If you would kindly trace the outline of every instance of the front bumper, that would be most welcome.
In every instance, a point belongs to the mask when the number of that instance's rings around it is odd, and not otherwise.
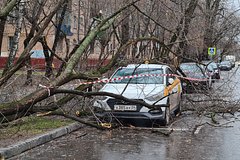
[[[121,110],[114,110],[114,105],[132,105],[132,103],[124,102],[120,100],[111,98],[108,98],[110,99],[96,101],[95,105],[94,105],[96,112],[97,110],[96,116],[103,120],[111,121],[115,120],[116,122],[120,121],[123,124],[131,124],[137,126],[145,126],[143,127],[155,126],[164,125],[165,115],[165,111],[166,107],[169,107],[169,105],[166,105],[167,101],[168,100],[164,98],[161,102],[166,104],[158,104],[158,107],[155,109],[150,109],[144,106],[138,104],[136,105],[136,109],[135,111]]]
[[[142,127],[154,127],[161,126],[165,124],[165,112],[163,112],[160,114],[153,115],[147,112],[105,112],[101,113],[96,113],[96,116],[100,118],[105,119],[110,117],[111,118],[111,122],[116,121],[114,122],[119,122],[124,125],[132,125]]]
[[[109,112],[97,113],[95,114],[99,117],[111,116],[114,117],[118,119],[139,119],[152,120],[163,119],[166,118],[162,115],[164,115],[163,113],[165,112],[162,112],[158,114],[153,114],[146,112],[118,112],[112,111],[114,112],[108,111]]]

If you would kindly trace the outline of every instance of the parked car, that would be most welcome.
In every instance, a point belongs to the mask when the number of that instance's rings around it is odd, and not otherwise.
[[[240,66],[240,61],[236,61],[236,65],[239,66]]]
[[[232,69],[233,68],[235,67],[235,61],[230,61]]]
[[[129,99],[134,100],[138,100],[146,103],[152,105],[156,105],[159,107],[152,108],[139,104],[133,103],[107,96],[98,97],[95,102],[93,106],[97,109],[103,110],[101,113],[97,113],[97,116],[101,118],[106,117],[110,117],[124,123],[129,123],[135,125],[146,126],[150,126],[167,125],[170,120],[172,115],[180,112],[180,108],[182,91],[181,83],[179,79],[174,76],[168,76],[165,74],[173,74],[173,73],[170,67],[166,65],[152,64],[145,64],[137,65],[131,64],[126,67],[122,67],[117,69],[114,74],[110,77],[111,81],[107,83],[101,88],[99,92],[107,92],[112,93],[123,96]],[[122,78],[125,77],[130,77],[132,78]]]
[[[204,71],[206,72],[207,76],[211,77],[212,80],[216,79],[220,79],[220,70],[217,64],[218,63],[216,63],[213,61],[205,61],[201,62],[204,64]]]
[[[222,61],[221,63],[220,61],[219,68],[221,70],[223,70],[228,71],[232,69],[232,65],[230,61]]]
[[[235,66],[236,56],[234,55],[226,55],[224,58],[225,61],[230,61],[232,68],[236,67]]]
[[[180,65],[180,69],[181,69],[183,73],[179,73],[180,74],[183,76],[185,76],[188,78],[183,78],[182,82],[183,92],[188,93],[192,93],[196,91],[198,92],[199,91],[209,90],[210,89],[212,85],[212,81],[211,78],[208,77],[203,70],[203,66],[200,64],[194,62],[190,62],[188,63],[181,63]],[[181,74],[185,74],[183,75]]]

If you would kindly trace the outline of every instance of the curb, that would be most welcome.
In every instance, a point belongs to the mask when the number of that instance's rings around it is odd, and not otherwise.
[[[74,123],[67,126],[59,128],[44,134],[37,136],[36,137],[27,139],[28,140],[21,141],[17,143],[4,148],[0,148],[0,159],[9,158],[17,155],[22,153],[23,152],[33,148],[37,146],[45,143],[62,136],[72,132],[75,131],[83,126],[79,123]]]

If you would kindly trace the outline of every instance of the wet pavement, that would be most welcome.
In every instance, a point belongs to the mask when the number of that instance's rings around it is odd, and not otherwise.
[[[44,160],[49,159],[60,160],[64,159],[69,160],[116,160],[154,160],[158,159],[169,160],[227,160],[236,160],[240,159],[240,114],[236,113],[235,115],[227,114],[219,114],[214,118],[218,123],[216,124],[212,123],[211,119],[205,116],[201,116],[194,114],[191,112],[184,112],[181,116],[176,119],[171,126],[173,132],[168,136],[162,134],[163,130],[159,131],[144,128],[140,129],[131,128],[127,129],[116,129],[109,131],[102,131],[88,127],[83,128],[73,133],[55,140],[33,149],[10,159],[39,160]],[[236,95],[235,100],[238,95],[238,89],[240,85],[236,85],[240,70],[235,72],[238,72],[232,76],[237,76],[236,78],[232,78],[232,80],[227,88],[234,86],[231,93]],[[215,84],[219,88],[227,79],[225,79]],[[221,73],[230,78],[230,74],[234,72],[234,71]]]
[[[240,156],[240,123],[238,117],[239,115],[231,116],[233,115],[226,115],[224,120],[220,115],[218,121],[220,122],[219,127],[214,127],[207,124],[200,126],[198,129],[194,130],[194,125],[190,126],[189,120],[195,121],[196,115],[188,115],[181,120],[180,124],[175,123],[175,126],[172,127],[176,129],[168,137],[158,132],[149,130],[121,129],[117,129],[110,131],[102,131],[95,129],[86,127],[69,135],[48,143],[26,152],[11,159],[25,159],[23,160],[32,159],[42,160],[51,159],[62,159],[101,160],[136,160],[149,159],[147,160],[163,159],[170,160],[175,159],[188,160],[186,159],[197,160],[204,160],[208,159],[215,160],[237,160]],[[180,130],[179,125],[181,125],[185,123],[184,127],[189,126],[183,131]],[[201,122],[204,123],[208,119],[202,118]],[[224,125],[220,127],[220,124]]]

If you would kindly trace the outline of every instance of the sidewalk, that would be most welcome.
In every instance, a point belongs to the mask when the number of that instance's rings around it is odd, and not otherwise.
[[[26,139],[28,140],[21,141],[17,143],[4,148],[0,148],[0,160],[2,160],[15,156],[35,147],[43,144],[57,138],[70,133],[77,130],[82,127],[83,127],[83,125],[79,123],[74,123],[57,129],[56,129],[44,134],[36,136],[37,137]]]

